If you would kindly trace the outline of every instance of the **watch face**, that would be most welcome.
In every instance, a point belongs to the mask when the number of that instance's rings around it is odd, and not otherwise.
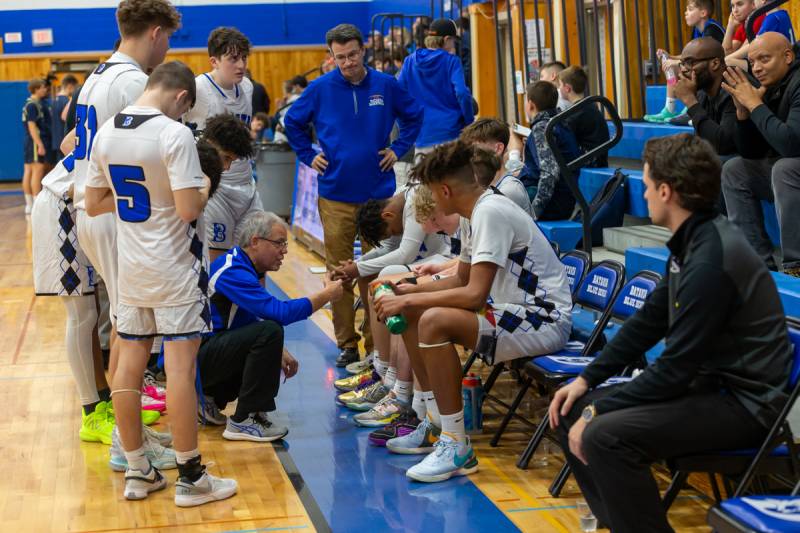
[[[592,409],[591,406],[587,406],[583,411],[582,414],[582,418],[586,421],[588,422],[592,420],[594,414]]]

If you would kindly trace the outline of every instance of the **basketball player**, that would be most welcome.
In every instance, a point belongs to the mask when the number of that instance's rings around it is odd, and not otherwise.
[[[232,114],[248,126],[251,122],[253,83],[245,76],[250,46],[248,38],[235,28],[220,27],[212,31],[208,40],[208,51],[212,71],[197,76],[197,103],[182,119],[193,130],[205,130],[207,119],[222,114]],[[205,212],[207,229],[207,239],[211,261],[231,248],[238,238],[237,225],[250,211],[263,210],[261,202],[256,190],[249,158],[240,158],[233,162],[230,167],[223,175],[219,190],[209,202]]]
[[[142,96],[103,126],[96,136],[86,184],[85,208],[90,217],[116,210],[119,244],[119,265],[117,323],[120,349],[119,362],[112,384],[112,397],[127,465],[124,494],[127,499],[144,499],[151,492],[165,488],[167,482],[146,455],[138,418],[142,376],[146,366],[153,337],[163,335],[168,384],[167,389],[179,477],[176,485],[175,502],[177,506],[194,506],[232,496],[237,490],[236,480],[216,478],[205,472],[197,446],[195,362],[201,334],[210,331],[210,313],[206,293],[208,281],[202,213],[208,199],[210,180],[203,175],[191,130],[177,121],[195,102],[196,87],[192,71],[183,63],[171,62],[155,68]]]

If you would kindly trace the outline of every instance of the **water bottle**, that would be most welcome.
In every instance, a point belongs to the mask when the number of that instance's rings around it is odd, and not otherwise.
[[[509,158],[505,164],[505,168],[508,172],[513,174],[517,172],[524,167],[524,163],[521,160],[521,155],[519,150],[511,150],[509,153]]]
[[[667,81],[667,85],[674,85],[677,81],[677,75],[674,68],[670,66],[665,72],[666,79]],[[669,56],[666,51],[661,51],[658,57],[661,62],[662,66],[668,61],[670,60]]]
[[[470,374],[462,379],[462,393],[464,408],[464,421],[467,434],[482,433],[482,405],[484,398],[484,391],[480,377]]]
[[[407,322],[404,316],[398,314],[387,318],[385,324],[390,332],[391,333],[397,335],[401,334],[407,329]],[[376,301],[386,294],[395,294],[390,284],[386,283],[381,283],[376,286],[373,293],[373,300]]]

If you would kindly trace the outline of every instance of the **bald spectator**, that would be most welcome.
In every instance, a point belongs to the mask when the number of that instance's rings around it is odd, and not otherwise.
[[[781,235],[782,265],[785,272],[800,278],[800,227],[797,223],[797,214],[800,210],[800,115],[800,67],[788,39],[780,33],[767,32],[754,39],[748,52],[753,74],[762,87],[755,88],[741,70],[731,68],[725,73],[722,87],[732,95],[737,110],[736,147],[740,156],[725,163],[722,176],[723,191],[731,220],[741,227],[747,239],[772,270],[776,270],[778,266],[772,255],[773,247],[765,230],[761,204],[762,200],[775,201]]]

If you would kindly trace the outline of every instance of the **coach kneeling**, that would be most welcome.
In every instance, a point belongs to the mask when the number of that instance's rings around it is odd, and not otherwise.
[[[227,426],[222,437],[231,440],[244,440],[268,442],[282,438],[288,433],[288,428],[271,425],[267,413],[275,410],[275,401],[279,388],[281,369],[288,379],[297,373],[299,363],[283,349],[283,326],[305,319],[328,302],[338,300],[342,294],[341,281],[333,281],[327,275],[323,290],[307,297],[284,301],[274,298],[262,285],[261,280],[267,271],[278,271],[288,248],[287,227],[279,217],[270,212],[255,212],[244,219],[238,245],[214,261],[210,268],[211,311],[214,333],[203,340],[197,357],[204,397],[200,404],[201,418],[208,423]],[[238,403],[234,414],[228,420],[219,410],[238,397]]]

